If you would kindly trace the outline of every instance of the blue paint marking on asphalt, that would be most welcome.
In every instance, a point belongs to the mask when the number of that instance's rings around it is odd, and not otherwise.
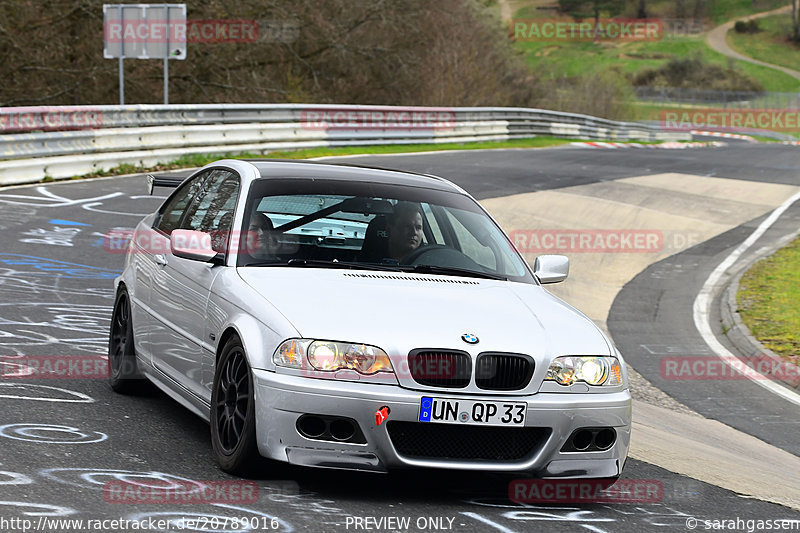
[[[46,258],[16,254],[0,254],[0,265],[7,265],[13,267],[25,266],[30,267],[37,272],[28,272],[33,275],[40,275],[78,279],[113,279],[120,275],[121,271],[113,271],[96,267],[54,260]]]
[[[53,225],[66,226],[91,226],[91,224],[81,222],[71,221],[59,219],[52,219],[48,222]]]

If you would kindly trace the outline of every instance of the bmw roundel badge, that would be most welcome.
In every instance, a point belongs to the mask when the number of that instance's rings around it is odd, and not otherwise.
[[[466,333],[461,336],[461,337],[463,341],[469,344],[477,344],[479,341],[478,337],[470,333]]]

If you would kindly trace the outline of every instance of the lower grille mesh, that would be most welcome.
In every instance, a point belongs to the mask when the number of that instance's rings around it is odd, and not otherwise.
[[[466,426],[468,425],[388,421],[387,430],[393,445],[399,454],[408,457],[450,460],[482,460],[496,462],[514,462],[522,460],[537,452],[545,442],[550,433],[550,428],[521,427],[516,428]]]

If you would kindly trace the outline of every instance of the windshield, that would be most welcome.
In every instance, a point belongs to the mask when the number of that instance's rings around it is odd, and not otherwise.
[[[391,270],[497,278],[535,283],[526,265],[503,232],[470,197],[460,194],[424,188],[361,182],[302,179],[258,179],[251,187],[247,202],[238,261],[238,266],[321,266]]]

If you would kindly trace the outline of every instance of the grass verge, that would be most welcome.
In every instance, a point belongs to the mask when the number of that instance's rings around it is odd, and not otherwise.
[[[713,23],[720,24],[728,20],[751,14],[772,10],[788,4],[788,0],[715,0],[711,2],[699,2],[700,12],[691,11],[697,8],[694,4],[688,5],[672,0],[648,0],[646,4],[648,17],[674,19],[681,18],[680,9],[687,10],[684,16],[688,18],[696,16],[700,18],[709,17]],[[557,0],[508,0],[515,18],[552,18],[559,17]],[[628,2],[620,17],[635,17],[639,2]]]
[[[710,3],[709,15],[716,24],[720,24],[729,20],[756,13],[773,10],[789,4],[787,0],[720,0]]]
[[[748,75],[760,81],[766,91],[777,92],[795,92],[800,90],[800,81],[788,75],[770,68],[742,61],[735,61],[711,49],[705,42],[705,36],[668,36],[659,41],[616,43],[572,42],[516,42],[517,46],[521,51],[531,71],[545,78],[570,77],[612,71],[629,79],[643,70],[661,67],[673,58],[685,58],[700,54],[708,62],[723,65],[733,65]]]
[[[786,358],[800,364],[800,287],[800,237],[771,256],[758,262],[742,276],[737,296],[738,310],[745,324],[751,332],[765,347]]]
[[[729,45],[741,53],[758,60],[800,71],[800,46],[791,42],[788,38],[791,32],[791,17],[787,13],[758,19],[759,26],[762,31],[752,34],[738,33],[732,30],[728,32],[726,38]]]

